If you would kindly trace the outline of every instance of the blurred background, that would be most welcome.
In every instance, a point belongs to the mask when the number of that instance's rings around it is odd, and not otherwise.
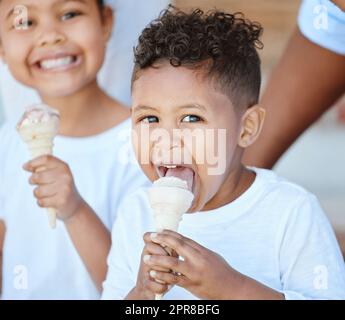
[[[281,175],[303,186],[317,195],[335,230],[344,255],[345,253],[345,120],[340,115],[341,104],[345,108],[345,99],[343,99],[314,125],[293,145],[276,166],[275,170]],[[173,2],[178,7],[186,9],[194,7],[200,7],[204,9],[218,8],[227,10],[231,12],[240,11],[244,13],[246,17],[259,22],[263,25],[264,29],[263,41],[265,46],[261,52],[263,77],[264,81],[263,87],[286,45],[290,35],[296,27],[297,14],[300,4],[300,0],[287,0],[283,1],[269,0],[177,0]],[[0,98],[0,123],[3,119],[3,111],[1,107],[1,96]]]

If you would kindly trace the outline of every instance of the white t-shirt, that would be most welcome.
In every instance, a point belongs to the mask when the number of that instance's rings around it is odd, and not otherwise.
[[[345,14],[342,10],[329,0],[304,0],[301,6],[298,21],[299,27],[302,33],[311,41],[338,54],[345,55]]]
[[[132,71],[134,59],[133,54],[133,48],[136,44],[140,33],[148,23],[159,15],[160,11],[167,7],[169,0],[147,0],[143,1],[133,0],[106,0],[107,3],[114,8],[115,14],[115,20],[113,33],[108,43],[105,61],[98,77],[100,85],[110,96],[129,106],[131,105],[131,96],[130,92]],[[35,91],[18,83],[11,75],[6,65],[3,64],[0,58],[0,94],[3,103],[5,120],[17,120],[26,106],[40,102],[40,99]]]
[[[211,211],[184,215],[178,232],[194,240],[205,247],[221,255],[236,270],[284,294],[286,299],[345,299],[345,272],[344,263],[335,237],[331,227],[315,197],[299,187],[278,177],[271,171],[252,168],[258,174],[251,187],[242,195],[232,203]],[[102,296],[103,299],[123,299],[135,285],[144,243],[142,237],[146,231],[155,231],[145,190],[140,190],[123,202],[112,232],[113,244],[108,260],[109,269]],[[182,288],[175,286],[166,294],[165,299],[195,299],[196,297]],[[131,232],[127,232],[127,224],[131,224]]]
[[[3,256],[3,299],[99,299],[100,296],[70,239],[63,222],[58,221],[56,230],[50,230],[45,209],[39,208],[33,195],[33,187],[28,184],[29,174],[22,169],[22,165],[31,158],[25,145],[20,139],[13,124],[7,123],[0,130],[0,219],[4,220],[6,225],[6,232]],[[124,196],[149,182],[135,161],[129,137],[131,124],[129,119],[117,126],[99,135],[83,138],[56,137],[54,151],[55,156],[68,163],[73,174],[77,188],[81,195],[95,211],[107,228],[111,230],[119,204]]]

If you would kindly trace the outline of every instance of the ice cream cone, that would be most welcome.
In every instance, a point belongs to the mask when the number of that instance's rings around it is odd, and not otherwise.
[[[43,155],[49,155],[53,153],[54,139],[58,132],[59,122],[59,115],[57,111],[45,105],[36,105],[29,108],[24,114],[17,126],[17,130],[22,139],[27,145],[32,159],[36,158]],[[57,214],[55,209],[51,208],[47,209],[48,213],[49,225],[53,230],[56,226],[56,218]],[[39,168],[38,172],[44,170],[44,168]]]
[[[153,186],[148,191],[148,195],[154,218],[155,226],[157,231],[170,230],[177,232],[178,230],[179,224],[182,219],[183,214],[187,212],[191,205],[194,197],[193,193],[189,191],[186,182],[176,177],[164,177],[154,182]],[[156,300],[161,300],[164,295],[157,294],[155,297]],[[169,248],[164,248],[170,256],[173,251]]]

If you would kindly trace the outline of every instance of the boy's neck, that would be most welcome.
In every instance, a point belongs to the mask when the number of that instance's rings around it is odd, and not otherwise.
[[[99,86],[96,80],[76,93],[68,96],[60,97],[53,97],[41,96],[43,102],[59,111],[61,117],[59,134],[64,136],[81,137],[94,135],[102,132],[112,127],[126,119],[130,114],[129,110],[105,94]]]
[[[216,209],[226,205],[234,201],[250,188],[256,178],[256,174],[241,164],[236,168],[231,170],[227,178],[217,193],[204,207],[201,211],[208,211]]]

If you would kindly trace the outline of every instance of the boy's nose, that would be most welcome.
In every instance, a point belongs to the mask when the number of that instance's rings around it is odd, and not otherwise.
[[[181,150],[183,146],[183,142],[181,141],[180,137],[174,136],[172,132],[166,132],[165,134],[155,139],[152,150],[152,158],[154,162],[161,163],[165,163],[180,162],[182,161],[177,159],[179,159],[181,154]]]

